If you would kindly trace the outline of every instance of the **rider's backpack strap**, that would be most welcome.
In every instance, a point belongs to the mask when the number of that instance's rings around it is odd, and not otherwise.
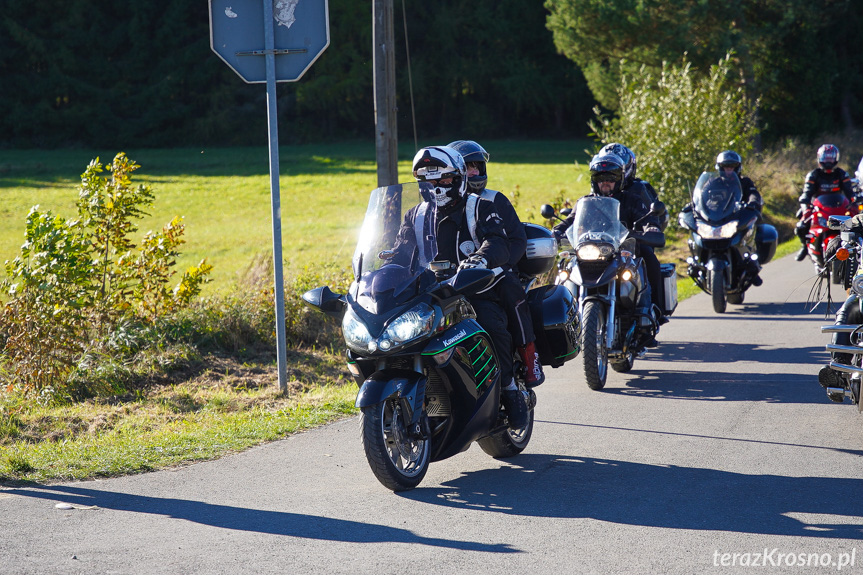
[[[415,214],[414,225],[415,238],[420,262],[424,263],[429,261],[428,256],[425,252],[425,236],[428,202],[423,202],[419,205]]]
[[[477,250],[482,245],[478,238],[476,231],[477,223],[477,213],[480,197],[474,194],[468,194],[465,213],[470,234]]]

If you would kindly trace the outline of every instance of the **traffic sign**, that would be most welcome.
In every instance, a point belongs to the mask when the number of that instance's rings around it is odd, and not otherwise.
[[[328,0],[273,0],[274,46],[270,52],[265,47],[264,9],[262,0],[209,0],[211,45],[212,50],[247,83],[265,83],[267,79],[265,56],[271,53],[275,56],[275,81],[280,82],[298,81],[329,45]]]

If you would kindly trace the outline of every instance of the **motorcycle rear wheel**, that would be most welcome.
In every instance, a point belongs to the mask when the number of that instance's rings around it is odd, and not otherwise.
[[[725,291],[725,282],[724,273],[718,273],[715,271],[710,271],[710,282],[713,308],[716,313],[724,313],[727,308],[727,303]]]
[[[389,399],[380,403],[362,408],[361,424],[363,445],[367,460],[374,475],[385,487],[397,492],[415,488],[424,478],[430,463],[430,444],[428,440],[414,439],[408,435],[402,411],[398,401],[394,399]]]
[[[606,383],[608,370],[608,352],[606,339],[606,312],[604,306],[596,301],[589,301],[585,303],[582,317],[581,342],[583,368],[587,385],[594,390],[602,390]]]
[[[521,453],[527,446],[531,438],[534,424],[534,410],[531,409],[529,413],[528,422],[525,426],[519,429],[514,429],[508,428],[477,440],[480,447],[485,453],[496,459],[512,457]]]
[[[834,261],[830,263],[830,271],[831,283],[838,285],[843,283],[844,279],[844,263],[838,260],[834,260]]]

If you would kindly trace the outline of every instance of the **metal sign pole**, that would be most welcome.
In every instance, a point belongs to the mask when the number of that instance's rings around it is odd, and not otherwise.
[[[284,393],[287,389],[286,348],[284,289],[279,175],[279,161],[276,86],[274,24],[273,0],[263,0],[266,79],[267,89],[267,106],[269,145],[269,160],[273,231],[273,249],[275,284],[275,302],[279,390]]]

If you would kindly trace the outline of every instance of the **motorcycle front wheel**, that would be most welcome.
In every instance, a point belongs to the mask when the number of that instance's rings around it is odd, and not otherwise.
[[[710,271],[710,282],[713,308],[716,313],[724,313],[727,307],[727,303],[725,291],[725,278],[723,272]]]
[[[608,368],[608,351],[606,341],[606,316],[605,307],[598,301],[586,301],[582,316],[581,342],[583,367],[587,384],[592,390],[601,390],[606,383]]]
[[[361,424],[363,445],[367,460],[375,477],[386,487],[394,491],[403,491],[415,488],[423,479],[430,463],[430,442],[426,440],[412,438],[407,432],[404,415],[398,401],[394,399],[389,399],[383,402],[362,408]]]

